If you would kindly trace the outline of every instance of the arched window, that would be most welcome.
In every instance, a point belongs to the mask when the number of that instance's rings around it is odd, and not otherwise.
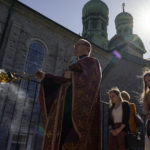
[[[25,69],[24,71],[29,74],[33,74],[38,70],[42,68],[43,61],[44,57],[44,47],[40,42],[36,41],[34,41],[34,42],[30,44],[28,53],[26,61]]]
[[[24,71],[27,74],[32,75],[30,74],[35,74],[38,70],[42,69],[42,66],[44,58],[44,53],[45,49],[42,43],[38,41],[36,41],[32,42],[29,46],[29,49],[28,54],[26,60]],[[37,80],[33,79],[32,81],[23,81],[22,79],[21,86],[23,88],[27,95],[27,97],[29,97],[33,99],[35,99],[37,94],[37,90],[38,84]]]

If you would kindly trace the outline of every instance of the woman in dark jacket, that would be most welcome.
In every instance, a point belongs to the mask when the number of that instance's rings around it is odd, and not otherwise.
[[[129,130],[129,123],[130,110],[129,103],[125,101],[122,100],[121,95],[121,94],[118,88],[112,88],[109,92],[110,102],[111,100],[111,106],[109,110],[109,129],[110,133],[109,140],[108,150],[127,150],[125,142],[125,137],[127,133]]]

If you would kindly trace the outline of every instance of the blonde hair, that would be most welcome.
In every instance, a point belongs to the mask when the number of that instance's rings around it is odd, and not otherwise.
[[[111,88],[108,92],[109,94],[112,93],[116,94],[119,98],[120,101],[123,101],[121,95],[121,93],[118,87],[115,87]]]
[[[128,92],[126,91],[122,91],[121,94],[122,99],[128,101],[130,100],[130,96]]]
[[[145,98],[147,91],[149,88],[146,83],[145,78],[145,77],[150,76],[150,69],[149,71],[145,71],[143,75],[143,87],[142,98],[144,102],[145,100]]]

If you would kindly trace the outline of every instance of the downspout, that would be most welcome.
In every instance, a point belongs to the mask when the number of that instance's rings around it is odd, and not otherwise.
[[[9,9],[8,14],[6,20],[6,21],[2,35],[0,42],[0,67],[1,69],[4,55],[4,43],[6,38],[6,34],[9,28],[9,24],[13,11],[13,9],[17,1],[18,0],[13,0]]]

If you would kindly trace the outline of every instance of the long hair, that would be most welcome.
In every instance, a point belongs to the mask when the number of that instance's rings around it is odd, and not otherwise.
[[[142,97],[143,101],[147,100],[145,98],[147,91],[148,89],[149,91],[149,88],[146,83],[145,78],[145,77],[150,76],[150,71],[145,71],[143,75],[143,88]]]
[[[108,94],[113,93],[118,96],[120,101],[124,101],[123,100],[121,96],[121,93],[118,87],[115,87],[111,88],[108,92]],[[111,107],[114,107],[114,104],[110,103]]]

